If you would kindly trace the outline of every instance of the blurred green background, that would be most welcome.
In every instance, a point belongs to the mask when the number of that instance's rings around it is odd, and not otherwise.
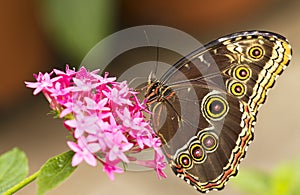
[[[87,52],[100,40],[112,33],[125,28],[137,25],[153,24],[164,25],[180,29],[196,37],[200,42],[204,43],[230,33],[237,31],[257,29],[273,31],[288,37],[293,47],[293,57],[290,66],[278,81],[274,89],[270,91],[268,100],[259,113],[258,120],[255,131],[255,141],[250,146],[246,158],[241,164],[238,178],[231,179],[225,190],[218,192],[211,192],[210,194],[290,194],[300,194],[300,190],[294,190],[300,183],[299,169],[300,145],[299,101],[300,91],[300,68],[298,52],[300,48],[300,2],[295,0],[288,1],[284,0],[228,0],[220,1],[192,0],[182,1],[178,0],[126,1],[104,0],[29,0],[25,1],[1,1],[0,12],[0,55],[1,59],[0,94],[0,154],[16,146],[25,151],[29,158],[30,171],[34,172],[50,157],[67,150],[65,139],[67,134],[60,120],[52,120],[52,116],[46,114],[49,112],[48,104],[42,96],[32,97],[32,90],[25,88],[24,81],[33,80],[32,74],[41,71],[49,71],[54,68],[63,68],[67,63],[74,67],[79,64]],[[48,194],[128,194],[133,195],[146,194],[199,194],[195,190],[173,175],[167,167],[168,180],[158,181],[154,172],[145,172],[141,173],[129,172],[122,175],[118,175],[115,182],[111,182],[99,167],[95,169],[83,164],[68,181]],[[17,193],[21,195],[36,194],[34,184]]]

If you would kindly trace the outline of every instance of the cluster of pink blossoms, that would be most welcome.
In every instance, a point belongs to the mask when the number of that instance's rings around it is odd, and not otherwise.
[[[92,166],[96,166],[98,161],[103,164],[103,171],[106,172],[110,179],[114,180],[114,173],[121,173],[125,170],[117,165],[120,163],[133,163],[152,168],[158,173],[158,177],[167,177],[163,171],[166,165],[163,155],[160,148],[161,142],[151,127],[143,114],[147,110],[145,106],[145,102],[140,103],[134,91],[128,87],[126,81],[122,82],[116,82],[114,77],[109,77],[107,72],[103,77],[97,74],[99,70],[89,72],[83,67],[77,71],[69,69],[67,64],[65,72],[55,69],[50,73],[34,75],[37,82],[25,82],[26,86],[35,89],[33,93],[35,95],[42,92],[49,102],[52,109],[58,113],[59,117],[65,119],[64,124],[73,136],[74,140],[67,142],[69,148],[75,152],[72,161],[72,166],[76,166],[83,161]],[[137,153],[149,148],[154,148],[154,154],[153,160],[142,161],[131,156],[131,154]]]

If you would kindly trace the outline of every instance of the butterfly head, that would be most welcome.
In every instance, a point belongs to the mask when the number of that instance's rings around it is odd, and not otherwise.
[[[154,81],[150,81],[147,88],[145,95],[145,97],[147,100],[147,104],[150,104],[156,101],[161,101],[162,95],[161,91],[162,87],[162,85],[160,81],[156,80]]]

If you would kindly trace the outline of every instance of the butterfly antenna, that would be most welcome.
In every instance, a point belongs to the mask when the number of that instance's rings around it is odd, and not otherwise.
[[[128,84],[129,87],[133,82],[135,82],[137,80],[145,80],[145,77],[136,77],[132,79],[131,80]]]
[[[151,71],[151,72],[148,78],[148,82],[150,83],[151,81],[155,81],[157,77],[156,78],[157,69],[158,71],[159,56],[159,41],[157,42],[156,53],[156,63],[154,69],[154,71]]]
[[[159,41],[158,39],[156,50],[156,63],[153,76],[156,78],[156,74],[158,69],[159,57]]]
[[[159,53],[159,40],[157,43],[156,58],[156,63],[154,69],[154,71],[151,71],[148,78],[148,83],[152,83],[150,82],[156,80],[156,75],[158,67]],[[149,47],[150,45],[150,43],[148,35],[145,29],[144,32],[144,33],[146,40],[148,44]]]
[[[148,46],[150,46],[150,43],[149,38],[147,34],[146,30],[144,30],[144,33]]]

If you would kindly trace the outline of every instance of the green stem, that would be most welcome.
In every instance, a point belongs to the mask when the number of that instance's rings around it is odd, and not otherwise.
[[[5,192],[3,195],[10,195],[16,192],[24,187],[36,179],[40,172],[40,170],[36,172],[31,175],[20,182]]]

